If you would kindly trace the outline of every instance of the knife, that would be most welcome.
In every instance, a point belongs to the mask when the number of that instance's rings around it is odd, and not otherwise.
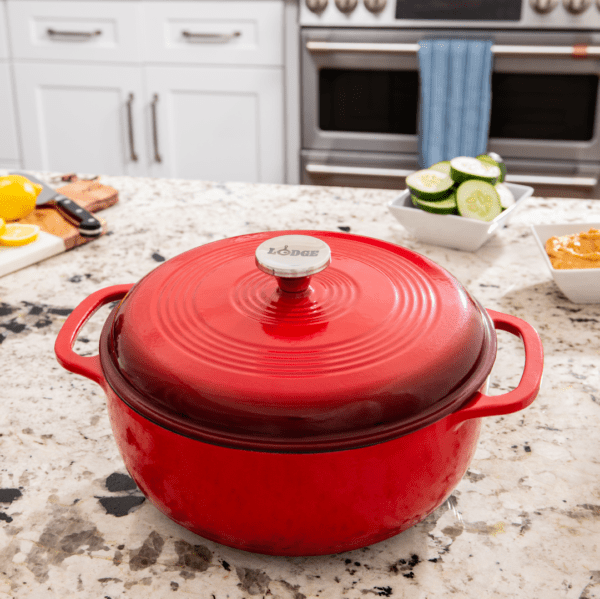
[[[102,233],[102,223],[97,219],[88,211],[69,198],[59,193],[40,180],[28,173],[16,172],[10,174],[23,176],[30,181],[39,185],[43,188],[37,198],[36,203],[37,206],[53,203],[64,216],[79,228],[80,235],[88,237],[96,237]]]

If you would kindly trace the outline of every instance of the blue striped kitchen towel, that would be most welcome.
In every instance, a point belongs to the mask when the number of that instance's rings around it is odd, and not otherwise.
[[[489,128],[491,100],[492,42],[484,40],[446,40],[438,39],[419,42],[419,59],[421,91],[419,133],[419,164],[421,168],[426,168],[437,162],[459,156],[475,156],[486,152]]]

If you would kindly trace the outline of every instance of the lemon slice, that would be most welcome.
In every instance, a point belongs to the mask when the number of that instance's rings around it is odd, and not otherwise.
[[[5,231],[6,227],[5,222],[1,217],[0,220],[0,235],[2,235]]]
[[[40,230],[39,226],[30,224],[6,224],[3,232],[0,236],[0,246],[22,246],[34,242],[37,238]]]

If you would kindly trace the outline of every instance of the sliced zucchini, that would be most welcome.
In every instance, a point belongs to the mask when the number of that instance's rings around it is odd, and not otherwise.
[[[498,183],[494,186],[499,195],[502,208],[506,209],[513,205],[516,202],[513,194],[505,183]]]
[[[488,164],[476,158],[462,156],[454,158],[450,161],[451,165],[451,178],[458,183],[473,179],[484,181],[493,185],[497,182],[501,175],[500,168],[496,165]]]
[[[491,152],[490,153],[477,156],[477,159],[485,163],[497,166],[500,168],[501,174],[497,182],[504,182],[506,175],[507,170],[504,162],[502,158],[497,153]]]
[[[415,206],[429,212],[437,214],[457,214],[457,209],[456,194],[452,192],[450,196],[441,200],[431,201],[422,200],[413,196],[411,196],[412,201]]]
[[[502,211],[500,196],[493,185],[484,181],[473,179],[461,183],[457,189],[456,194],[458,212],[461,216],[489,222],[498,216]]]
[[[448,175],[437,170],[427,169],[423,169],[410,174],[406,179],[406,184],[412,195],[416,196],[417,198],[430,201],[442,198],[447,195],[455,183]]]
[[[437,170],[446,174],[450,175],[451,168],[450,161],[440,161],[442,162],[438,162],[433,165],[428,168],[430,169]]]

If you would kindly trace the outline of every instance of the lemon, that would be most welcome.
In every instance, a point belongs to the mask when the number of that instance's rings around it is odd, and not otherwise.
[[[5,232],[6,224],[5,226],[5,222],[1,217],[0,219],[0,235],[1,235]]]
[[[40,226],[29,224],[7,224],[4,231],[0,236],[0,246],[22,246],[34,242],[37,238],[40,230]]]
[[[9,175],[0,178],[0,218],[9,221],[17,220],[26,216],[35,208],[37,197],[42,190],[42,186],[33,183],[26,178],[20,175]]]

